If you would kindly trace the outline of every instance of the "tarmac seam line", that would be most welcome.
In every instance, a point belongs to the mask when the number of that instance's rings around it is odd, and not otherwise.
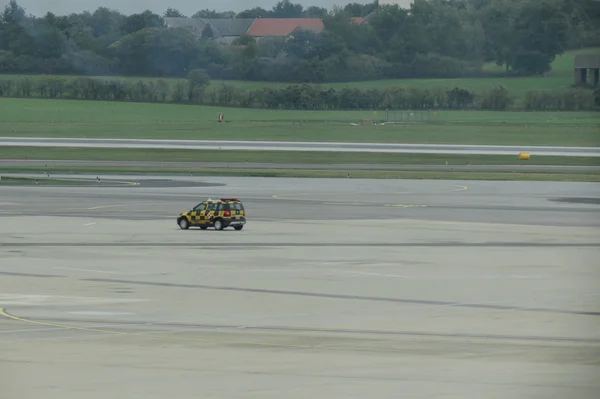
[[[56,323],[44,322],[31,319],[22,318],[8,313],[5,308],[0,308],[0,317],[15,321],[50,327],[72,330],[76,330],[89,332],[104,333],[108,335],[114,335],[136,337],[141,337],[153,339],[164,339],[176,341],[190,341],[210,343],[236,345],[256,346],[267,347],[295,349],[310,349],[333,350],[338,350],[360,352],[365,352],[402,353],[402,350],[395,350],[390,348],[384,349],[366,348],[350,347],[344,346],[296,345],[246,341],[206,339],[206,338],[181,337],[169,335],[141,335],[137,333],[133,333],[111,330],[71,326]]]

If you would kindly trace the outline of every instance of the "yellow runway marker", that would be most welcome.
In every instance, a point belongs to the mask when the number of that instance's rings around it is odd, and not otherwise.
[[[141,335],[137,333],[117,331],[104,329],[91,328],[71,326],[57,323],[45,322],[29,319],[22,318],[8,313],[4,308],[0,308],[0,317],[11,320],[31,324],[68,330],[74,330],[99,333],[104,333],[108,335],[112,335],[138,337],[153,339],[165,339],[177,341],[187,341],[211,343],[241,345],[284,348],[295,349],[310,349],[333,350],[340,350],[362,352],[385,352],[383,353],[395,352],[399,353],[404,351],[387,348],[385,349],[348,347],[342,346],[325,346],[295,345],[271,343],[264,343],[248,341],[224,340],[210,339],[187,337],[183,337],[168,335]]]

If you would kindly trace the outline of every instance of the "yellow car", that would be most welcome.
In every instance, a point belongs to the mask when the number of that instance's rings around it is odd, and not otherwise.
[[[177,218],[177,224],[181,229],[186,230],[192,226],[196,226],[204,230],[209,227],[213,227],[217,230],[222,230],[227,227],[231,226],[236,230],[242,230],[246,222],[246,216],[244,207],[241,201],[237,198],[221,198],[218,200],[209,199],[198,204],[189,211],[181,213]]]

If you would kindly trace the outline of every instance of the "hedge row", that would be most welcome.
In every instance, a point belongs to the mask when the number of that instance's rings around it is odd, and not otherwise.
[[[522,109],[531,110],[591,110],[598,106],[598,93],[586,88],[577,88],[548,91],[528,91],[519,105],[504,86],[497,86],[481,92],[475,92],[460,88],[422,88],[393,87],[381,89],[326,88],[314,85],[291,85],[279,88],[244,89],[227,84],[202,86],[191,86],[186,80],[170,84],[163,80],[130,82],[95,79],[82,77],[71,80],[58,77],[42,77],[33,79],[28,77],[11,80],[0,80],[0,97],[51,98],[115,101],[174,103],[184,103],[252,108],[312,110],[357,109],[471,109],[494,110]]]

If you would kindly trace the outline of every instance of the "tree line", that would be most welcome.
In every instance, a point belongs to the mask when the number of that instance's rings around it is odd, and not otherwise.
[[[529,90],[521,101],[517,102],[504,86],[500,85],[478,92],[456,87],[451,89],[439,87],[433,88],[396,87],[382,89],[334,88],[311,84],[294,84],[278,88],[245,89],[226,84],[211,85],[203,71],[195,70],[190,75],[190,79],[168,82],[164,80],[131,82],[108,79],[100,79],[81,77],[70,80],[58,76],[36,78],[0,79],[0,97],[41,98],[188,104],[251,108],[301,110],[417,110],[446,109],[464,110],[469,109],[492,110],[591,110],[600,105],[600,88],[594,92],[581,88],[574,88],[550,91]]]
[[[166,28],[164,17],[183,16],[179,11],[169,8],[162,16],[149,11],[127,16],[103,6],[91,12],[59,16],[49,13],[41,17],[29,16],[16,0],[11,0],[0,16],[0,73],[151,76],[156,77],[186,77],[191,70],[202,68],[214,79],[315,83],[400,78],[434,77],[439,78],[483,76],[482,64],[492,62],[505,67],[506,74],[533,75],[547,73],[554,58],[568,49],[600,45],[600,2],[593,0],[415,0],[409,10],[393,6],[380,6],[377,1],[366,5],[351,3],[330,11],[317,7],[305,8],[288,0],[279,1],[271,10],[255,8],[238,13],[201,10],[191,17],[245,18],[264,17],[321,17],[325,26],[324,32],[298,31],[288,38],[254,38],[242,35],[233,45],[223,45],[210,38],[200,38],[190,30]],[[368,17],[367,23],[358,24],[350,20],[359,17]]]

